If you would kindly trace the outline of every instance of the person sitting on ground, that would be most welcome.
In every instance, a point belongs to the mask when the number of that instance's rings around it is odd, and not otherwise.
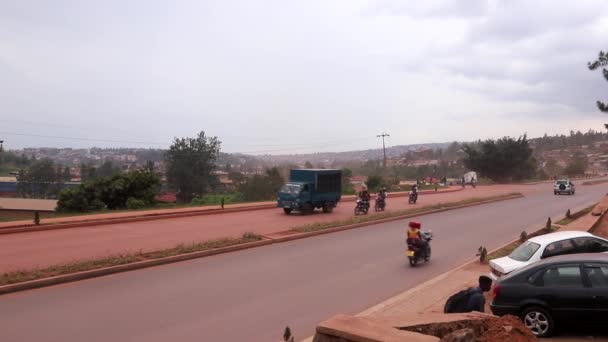
[[[465,313],[466,312],[478,311],[483,313],[485,310],[485,301],[484,292],[490,291],[492,284],[492,279],[486,276],[481,275],[478,280],[479,286],[474,288],[469,289],[469,295],[467,304]]]

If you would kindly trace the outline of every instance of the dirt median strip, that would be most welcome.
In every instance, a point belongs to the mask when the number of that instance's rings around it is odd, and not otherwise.
[[[517,193],[483,198],[477,198],[475,203],[470,200],[444,204],[442,208],[423,211],[434,206],[420,208],[414,213],[375,220],[370,220],[363,222],[311,232],[299,233],[289,236],[263,236],[252,233],[246,233],[240,238],[228,238],[178,246],[173,248],[158,251],[118,255],[99,259],[76,262],[71,264],[51,266],[43,269],[22,270],[0,274],[0,294],[14,292],[91,278],[181,261],[209,256],[298,239],[365,226],[407,218],[488,203],[523,197],[524,195]]]

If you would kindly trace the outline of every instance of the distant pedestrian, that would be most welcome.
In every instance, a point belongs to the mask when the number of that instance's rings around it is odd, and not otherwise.
[[[224,205],[225,201],[223,196],[221,199],[221,207],[222,211],[224,209]]]
[[[451,296],[447,301],[444,307],[444,313],[460,313],[476,311],[481,312],[485,312],[485,301],[484,292],[490,291],[492,284],[492,279],[483,275],[478,278],[478,287],[470,288],[461,291]]]

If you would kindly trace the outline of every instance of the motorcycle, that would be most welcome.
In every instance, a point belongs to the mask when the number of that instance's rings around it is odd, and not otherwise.
[[[365,215],[368,213],[369,209],[370,206],[368,201],[364,201],[360,199],[357,199],[356,202],[356,206],[354,210],[355,215],[359,215],[361,214]]]
[[[410,267],[414,267],[421,261],[427,262],[430,261],[431,253],[431,249],[430,242],[433,238],[432,231],[428,230],[430,231],[425,231],[421,232],[421,237],[426,243],[426,254],[424,250],[424,247],[415,245],[408,242],[406,254],[409,260]]]
[[[380,197],[376,197],[375,202],[375,208],[374,208],[376,212],[385,210],[386,204],[385,199],[384,199]]]
[[[408,203],[411,204],[416,204],[418,196],[418,194],[411,191],[409,193],[409,198]]]

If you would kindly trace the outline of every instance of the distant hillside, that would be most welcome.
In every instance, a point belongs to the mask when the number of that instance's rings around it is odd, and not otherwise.
[[[330,165],[333,163],[343,163],[351,161],[364,161],[372,159],[379,159],[383,158],[383,149],[373,149],[353,151],[303,154],[277,155],[259,155],[254,157],[272,164],[290,164],[288,163],[301,164],[308,161],[314,164],[321,164]],[[413,151],[422,148],[430,148],[432,149],[447,148],[451,143],[429,143],[427,144],[420,144],[393,146],[385,148],[388,158],[401,156],[409,151]]]

